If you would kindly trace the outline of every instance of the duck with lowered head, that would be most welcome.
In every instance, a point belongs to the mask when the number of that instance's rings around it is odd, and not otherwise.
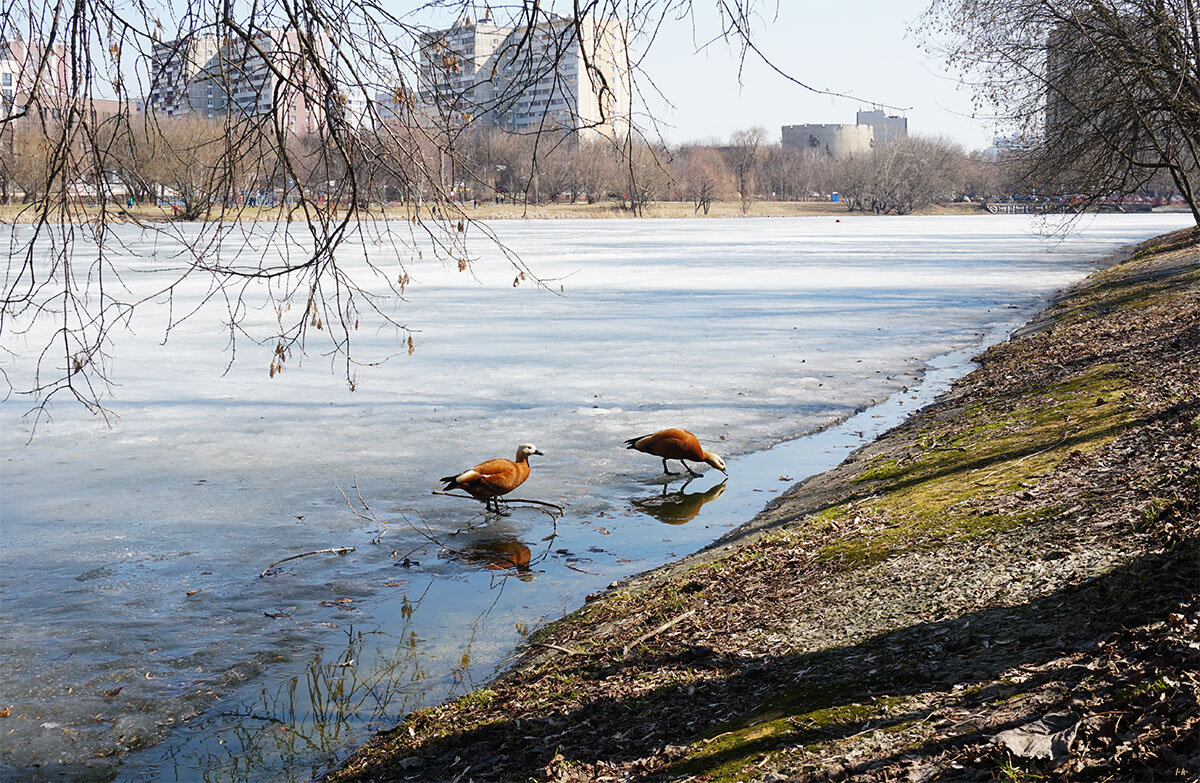
[[[685,460],[706,463],[728,475],[723,458],[704,449],[695,435],[687,430],[676,428],[669,428],[648,435],[630,439],[625,442],[627,448],[662,458],[664,473],[668,475],[678,475],[668,470],[667,459],[679,460],[690,475],[695,476],[701,475],[689,466]]]

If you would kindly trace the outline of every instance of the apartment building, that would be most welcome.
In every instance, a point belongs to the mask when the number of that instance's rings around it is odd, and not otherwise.
[[[175,117],[192,116],[212,119],[228,117],[246,119],[275,114],[280,125],[292,134],[305,135],[318,132],[324,121],[324,108],[305,88],[308,83],[298,32],[291,30],[274,29],[258,33],[253,40],[229,39],[222,41],[215,36],[194,36],[167,43],[156,44],[152,56],[149,109],[158,114]]]
[[[418,94],[435,114],[456,116],[462,121],[492,124],[513,132],[528,133],[543,130],[569,130],[584,138],[619,137],[628,132],[630,87],[625,42],[625,27],[616,20],[587,17],[578,25],[569,18],[554,17],[534,26],[508,27],[465,19],[452,28],[431,33],[422,38],[421,70],[423,82]]]
[[[8,117],[18,113],[32,101],[36,102],[38,112],[52,118],[60,114],[65,104],[69,86],[69,76],[66,47],[62,44],[50,45],[13,40],[0,43],[0,117]]]
[[[869,111],[859,110],[856,115],[856,124],[860,126],[868,126],[872,128],[874,144],[879,147],[908,136],[907,118],[902,116],[888,115],[881,108]]]
[[[452,113],[467,121],[493,116],[498,79],[497,53],[512,29],[495,25],[486,20],[477,23],[465,19],[453,28],[425,33],[420,39],[420,80],[418,94],[423,103],[439,111]]]
[[[874,131],[872,126],[844,124],[806,124],[783,126],[781,130],[781,143],[786,146],[804,149],[814,149],[836,158],[868,153],[874,144]]]
[[[17,85],[20,74],[20,70],[15,60],[5,56],[6,52],[0,52],[0,118],[5,118],[14,115],[19,108],[16,103],[17,95]]]
[[[220,40],[216,35],[192,35],[173,41],[158,41],[153,44],[150,66],[150,88],[148,106],[151,111],[163,116],[178,117],[192,115],[215,117],[221,106],[213,102],[212,86],[203,84],[204,76],[218,59]]]

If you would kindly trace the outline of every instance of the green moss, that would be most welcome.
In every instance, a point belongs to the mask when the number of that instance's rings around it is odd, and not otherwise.
[[[1111,440],[1135,417],[1122,400],[1130,386],[1117,365],[1099,365],[1056,385],[1028,392],[1031,403],[999,416],[982,408],[968,409],[958,421],[923,434],[924,449],[902,464],[893,459],[879,460],[863,474],[879,482],[880,496],[855,509],[864,521],[861,530],[821,548],[818,559],[856,567],[870,565],[902,552],[934,548],[950,541],[980,538],[1043,520],[1053,511],[1023,512],[1012,514],[975,512],[971,502],[1014,492],[1035,485],[1034,479],[1049,471],[1074,451],[1093,452]]]
[[[793,543],[808,535],[825,531],[834,526],[834,522],[846,516],[849,510],[845,505],[833,505],[807,517],[803,525],[803,532],[798,530],[791,533],[791,538],[784,543]]]
[[[1021,526],[1046,517],[1041,513],[1028,512],[1014,515],[996,514],[985,515],[967,514],[941,516],[935,519],[921,518],[902,525],[859,535],[831,543],[818,552],[818,560],[825,563],[837,562],[852,567],[870,566],[896,554],[922,549],[930,549],[947,542],[980,539]]]
[[[688,757],[671,766],[669,776],[699,776],[717,782],[743,779],[746,768],[758,763],[774,752],[786,747],[804,746],[848,736],[861,731],[863,722],[885,718],[899,711],[906,699],[895,697],[878,697],[866,703],[838,703],[844,699],[833,694],[854,692],[857,684],[843,683],[841,688],[836,684],[818,686],[801,686],[783,690],[771,702],[749,715],[711,729]],[[902,730],[916,722],[909,718],[901,718],[892,723],[880,724],[879,730]]]
[[[854,478],[854,482],[862,482],[888,479],[902,474],[903,470],[895,458],[877,457],[870,462],[868,468]]]
[[[1168,302],[1192,290],[1200,280],[1200,270],[1174,270],[1165,274],[1144,271],[1139,274],[1135,269],[1122,265],[1096,274],[1097,283],[1073,296],[1068,304],[1061,305],[1056,317],[1057,322],[1064,324],[1077,324],[1108,312],[1135,310]]]

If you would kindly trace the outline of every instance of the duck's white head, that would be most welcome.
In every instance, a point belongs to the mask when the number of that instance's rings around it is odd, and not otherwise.
[[[517,461],[525,460],[532,455],[545,455],[541,451],[536,448],[533,444],[529,443],[518,445],[516,456]]]
[[[707,451],[704,454],[704,462],[728,475],[728,474],[724,460],[719,456]]]

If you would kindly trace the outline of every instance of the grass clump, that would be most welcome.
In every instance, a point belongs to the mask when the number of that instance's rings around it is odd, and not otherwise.
[[[484,688],[464,695],[459,701],[460,705],[465,708],[487,707],[493,703],[497,695],[493,689],[489,688]]]

